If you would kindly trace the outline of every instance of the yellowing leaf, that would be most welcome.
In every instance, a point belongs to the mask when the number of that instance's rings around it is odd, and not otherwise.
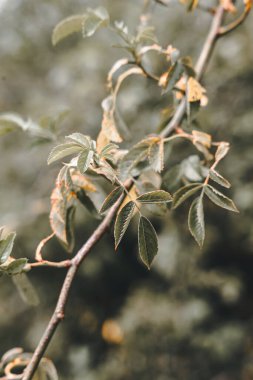
[[[160,138],[152,144],[151,144],[149,148],[148,153],[149,162],[153,170],[159,173],[163,170],[164,166],[164,143],[163,139]]]
[[[96,192],[97,190],[96,186],[86,177],[80,173],[78,172],[74,172],[74,174],[71,174],[72,181],[74,186],[80,187],[82,189],[88,192]]]
[[[188,102],[192,102],[201,101],[202,97],[206,94],[206,91],[195,78],[191,77],[188,79],[187,86],[187,98]]]
[[[110,96],[103,100],[102,105],[102,106],[104,110],[102,124],[102,132],[105,138],[106,138],[110,141],[112,141],[118,143],[122,142],[122,139],[120,135],[117,130],[114,113],[115,110],[114,105],[114,100],[112,96]]]
[[[193,142],[194,144],[198,143],[206,147],[206,148],[210,148],[211,147],[212,139],[211,135],[197,130],[193,130],[192,133],[194,140],[193,138]]]
[[[102,149],[107,145],[111,142],[110,141],[102,129],[99,133],[99,134],[96,141],[96,148],[98,153],[101,153]]]

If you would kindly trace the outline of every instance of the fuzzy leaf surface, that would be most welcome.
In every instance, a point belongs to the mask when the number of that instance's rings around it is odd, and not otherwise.
[[[205,235],[205,225],[204,218],[203,201],[203,197],[202,195],[200,196],[194,200],[190,208],[188,218],[188,223],[189,229],[191,233],[201,248],[203,246]]]
[[[177,191],[176,192],[173,197],[173,208],[175,209],[178,207],[186,200],[195,193],[202,188],[202,184],[198,183],[194,183],[185,186],[181,188]]]
[[[171,194],[163,190],[154,190],[156,191],[151,191],[144,194],[143,194],[135,199],[141,203],[167,203],[172,201],[172,197]]]
[[[233,201],[222,193],[213,187],[209,185],[206,185],[204,189],[205,193],[212,202],[222,208],[235,212],[239,212]]]
[[[104,213],[105,212],[113,206],[120,197],[124,191],[122,187],[116,187],[106,198],[104,201],[100,210],[100,213]]]
[[[226,188],[230,188],[231,186],[231,185],[221,174],[216,171],[216,170],[213,169],[209,171],[210,178],[217,183],[222,186]]]
[[[58,160],[73,154],[78,153],[83,149],[78,145],[73,143],[65,143],[63,144],[57,145],[57,146],[53,148],[49,155],[48,160],[48,165]]]
[[[134,213],[135,207],[135,206],[134,202],[130,201],[122,208],[118,214],[116,219],[114,228],[115,246],[117,248],[125,233],[127,229],[131,219]]]

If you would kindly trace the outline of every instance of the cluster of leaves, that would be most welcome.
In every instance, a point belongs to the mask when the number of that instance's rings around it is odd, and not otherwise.
[[[109,94],[102,102],[103,114],[101,128],[96,141],[80,133],[74,133],[66,137],[64,142],[54,147],[48,158],[48,164],[72,156],[71,160],[64,164],[58,175],[51,197],[50,225],[54,234],[69,252],[74,249],[74,234],[73,230],[75,211],[80,202],[96,217],[106,212],[117,202],[122,201],[114,224],[115,248],[119,245],[135,213],[139,213],[138,235],[139,255],[149,269],[158,249],[157,237],[154,228],[148,218],[142,214],[140,209],[144,205],[148,205],[148,211],[155,211],[164,215],[169,208],[175,209],[193,195],[197,195],[191,205],[188,218],[189,230],[201,247],[203,245],[205,234],[203,200],[205,196],[217,205],[231,211],[238,212],[233,201],[209,183],[210,179],[221,187],[230,188],[230,183],[215,170],[216,166],[227,153],[229,148],[227,143],[214,143],[210,135],[195,129],[188,133],[178,129],[172,136],[164,138],[163,134],[147,136],[127,151],[122,150],[114,143],[121,143],[129,132],[117,106],[117,97],[122,84],[130,75],[139,75],[155,81],[158,87],[162,89],[162,95],[172,92],[174,105],[166,115],[166,119],[158,129],[162,129],[172,117],[177,104],[184,98],[186,102],[186,118],[190,130],[194,110],[207,104],[206,90],[198,81],[190,57],[181,57],[179,51],[170,44],[166,49],[159,45],[153,27],[145,22],[141,22],[135,34],[130,33],[124,22],[111,22],[106,8],[87,9],[83,15],[74,15],[60,22],[55,28],[52,35],[52,44],[56,45],[70,35],[79,32],[84,37],[91,37],[100,27],[108,28],[118,35],[121,41],[117,47],[123,48],[130,57],[118,60],[108,73],[107,82]],[[66,114],[59,115],[54,121],[46,117],[37,125],[29,120],[25,121],[19,115],[5,114],[0,117],[0,130],[4,133],[17,127],[41,137],[55,139],[56,135],[56,127]],[[167,167],[167,160],[173,141],[179,137],[191,142],[204,158],[192,156],[173,167]],[[89,195],[97,189],[92,179],[101,176],[116,186],[105,200],[99,213]],[[148,52],[155,52],[158,57],[165,57],[165,69],[157,75],[152,69],[146,70]],[[158,176],[157,186],[153,185],[151,180],[146,183],[146,176]],[[188,6],[189,10],[195,9],[199,2],[192,0]],[[216,153],[211,152],[214,146],[218,146]],[[157,2],[166,5],[166,1]]]
[[[110,17],[104,8],[100,8],[90,9],[82,15],[74,15],[60,22],[53,31],[52,41],[55,45],[73,33],[80,32],[85,37],[91,37],[100,27],[107,27],[118,35],[123,43],[116,46],[126,50],[131,58],[122,58],[113,65],[107,77],[107,82],[110,95],[102,102],[103,114],[101,129],[96,142],[88,136],[76,133],[66,137],[64,143],[56,146],[49,155],[48,164],[71,155],[74,156],[69,163],[65,164],[58,177],[52,196],[52,205],[50,217],[51,226],[56,236],[71,250],[73,246],[73,237],[72,224],[76,199],[80,199],[80,188],[73,179],[73,174],[88,181],[89,175],[102,175],[116,186],[105,200],[100,210],[100,214],[106,213],[120,198],[123,202],[117,214],[114,227],[115,247],[119,245],[135,213],[139,213],[138,237],[140,257],[149,269],[157,252],[158,246],[156,233],[149,219],[141,213],[140,208],[145,204],[153,205],[148,211],[154,211],[153,206],[159,206],[159,213],[165,214],[168,208],[175,209],[193,195],[197,195],[190,208],[188,219],[189,230],[201,247],[203,245],[205,234],[203,203],[204,196],[208,197],[215,204],[231,211],[238,212],[233,201],[209,183],[210,180],[228,189],[231,185],[215,169],[220,160],[227,154],[229,148],[227,143],[213,143],[210,135],[197,130],[187,133],[182,130],[170,137],[164,138],[163,134],[147,136],[127,151],[121,151],[115,143],[121,143],[128,130],[116,104],[117,96],[124,80],[132,75],[141,75],[155,81],[162,90],[162,94],[173,91],[174,97],[174,105],[167,117],[166,123],[173,117],[174,108],[182,98],[186,98],[186,119],[191,127],[192,111],[207,104],[206,91],[197,79],[190,57],[180,57],[180,52],[170,44],[165,50],[159,45],[152,26],[140,23],[135,34],[131,34],[123,22],[110,23]],[[192,156],[173,167],[163,171],[173,140],[179,137],[190,141],[204,157],[202,162],[198,156]],[[145,68],[145,57],[152,51],[166,58],[167,68],[158,75]],[[156,173],[160,179],[156,187],[149,182],[149,192],[145,187],[145,173]],[[86,207],[88,197],[81,185]],[[192,10],[197,6],[197,2],[192,2],[188,9]],[[214,156],[212,149],[215,144],[218,148]],[[89,207],[93,211],[97,212],[94,207]],[[127,184],[131,180],[130,190]]]

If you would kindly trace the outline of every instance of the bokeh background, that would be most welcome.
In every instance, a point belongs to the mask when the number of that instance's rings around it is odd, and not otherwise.
[[[229,140],[232,145],[231,152],[219,169],[232,183],[232,189],[228,194],[232,196],[241,212],[235,216],[206,202],[207,236],[204,249],[200,251],[187,231],[187,216],[188,204],[164,218],[156,217],[152,219],[159,234],[160,252],[150,272],[145,269],[137,257],[136,225],[131,227],[117,254],[114,253],[112,234],[105,236],[81,268],[73,286],[65,320],[54,337],[46,354],[54,360],[61,380],[149,380],[253,380],[253,165],[253,20],[252,14],[244,25],[218,43],[203,83],[208,90],[209,104],[198,116],[198,127],[213,134],[216,140]],[[84,12],[86,6],[106,5],[113,20],[124,20],[132,32],[136,28],[142,5],[142,0],[35,0],[1,0],[0,5],[0,112],[17,112],[36,121],[46,116],[56,117],[61,111],[69,110],[69,114],[60,125],[59,135],[63,136],[76,130],[96,137],[100,127],[102,112],[100,103],[106,95],[106,74],[115,60],[126,54],[113,46],[119,41],[108,31],[102,30],[90,39],[83,40],[81,36],[74,36],[54,48],[51,44],[51,32],[56,23],[69,15]],[[17,231],[15,255],[32,258],[38,242],[50,232],[48,217],[50,206],[49,198],[59,166],[47,167],[46,160],[53,143],[35,144],[34,139],[21,131],[0,137],[0,224]],[[29,276],[40,297],[39,307],[29,307],[21,299],[10,278],[0,278],[0,355],[12,347],[23,347],[27,352],[34,349],[51,315],[64,275],[64,270],[43,268],[32,271]],[[183,6],[172,2],[168,9],[158,6],[154,8],[153,20],[161,45],[173,44],[185,55],[190,55],[196,60],[210,23],[210,16],[201,12],[188,14]],[[160,97],[160,91],[145,79],[130,78],[122,88],[120,106],[132,135],[129,144],[154,128],[159,121],[161,110],[169,99]],[[85,209],[79,209],[76,228],[78,249],[98,223]],[[168,170],[182,158],[195,153],[185,144],[174,150],[167,164]],[[51,241],[45,253],[49,259],[64,259],[66,255],[57,241]]]

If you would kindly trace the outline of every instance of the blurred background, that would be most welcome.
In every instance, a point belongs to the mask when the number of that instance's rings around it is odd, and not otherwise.
[[[137,257],[136,225],[132,226],[117,253],[114,253],[112,233],[105,236],[80,269],[72,290],[65,321],[60,327],[50,345],[46,355],[55,361],[61,380],[149,380],[253,380],[253,193],[253,18],[252,14],[245,24],[232,34],[219,41],[204,80],[210,103],[198,116],[198,126],[219,140],[228,140],[232,146],[231,151],[220,167],[220,172],[232,182],[232,190],[228,192],[240,210],[240,214],[233,215],[206,202],[207,239],[201,252],[187,231],[187,213],[189,204],[163,218],[157,216],[152,219],[159,234],[160,250],[151,271],[147,271]],[[56,23],[67,16],[84,12],[86,7],[106,6],[113,20],[124,20],[131,31],[135,30],[142,8],[142,0],[57,0],[0,0],[0,112],[15,112],[38,121],[46,117],[55,118],[64,111],[70,111],[58,129],[60,137],[75,131],[96,137],[100,127],[102,114],[101,102],[106,95],[106,74],[115,61],[127,54],[113,47],[119,40],[104,28],[89,40],[76,35],[53,48],[51,44],[51,32]],[[50,197],[59,165],[47,166],[46,159],[54,143],[35,144],[34,139],[21,131],[0,137],[0,224],[17,231],[15,256],[33,258],[37,243],[50,233],[48,218],[50,207]],[[27,352],[34,349],[52,313],[65,272],[61,269],[33,269],[29,276],[40,297],[40,306],[30,307],[23,302],[10,278],[0,278],[0,355],[12,347],[23,347]],[[183,6],[172,2],[169,7],[155,6],[153,20],[160,43],[164,46],[171,44],[179,49],[183,55],[191,55],[195,62],[210,24],[210,16],[199,11],[188,14]],[[167,104],[168,98],[160,98],[160,90],[147,80],[130,78],[123,87],[119,101],[122,112],[132,134],[129,145],[158,125],[163,106]],[[98,223],[85,209],[79,209],[76,230],[77,241],[76,248],[80,247]],[[182,158],[194,154],[193,149],[183,144],[177,146],[167,164],[168,170]],[[55,239],[46,247],[45,254],[49,259],[64,259],[67,255]]]

